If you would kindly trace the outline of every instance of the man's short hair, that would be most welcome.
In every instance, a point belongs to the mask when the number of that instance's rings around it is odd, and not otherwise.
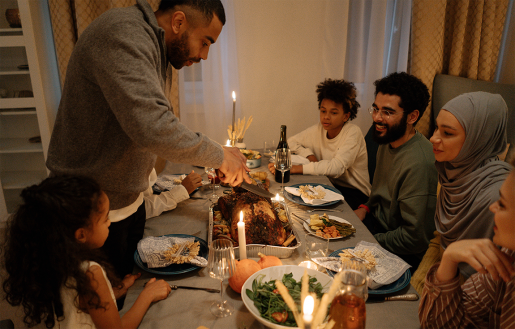
[[[379,92],[383,94],[396,95],[400,97],[401,100],[398,105],[404,110],[404,115],[407,115],[415,110],[418,110],[420,114],[414,125],[419,121],[428,106],[430,97],[427,86],[418,78],[405,72],[395,72],[381,79],[375,80],[374,85],[376,86],[375,93],[376,97]]]
[[[174,8],[177,6],[187,6],[201,13],[201,14],[205,21],[209,24],[212,20],[215,14],[224,26],[226,20],[225,13],[223,5],[220,0],[162,0],[159,5],[158,10],[163,11]],[[190,16],[186,18],[191,19]]]
[[[323,99],[328,99],[338,104],[342,104],[344,110],[350,114],[349,120],[353,120],[357,114],[357,109],[361,106],[356,100],[356,88],[352,82],[347,82],[343,80],[338,80],[326,79],[325,81],[317,85],[317,94],[319,109]]]

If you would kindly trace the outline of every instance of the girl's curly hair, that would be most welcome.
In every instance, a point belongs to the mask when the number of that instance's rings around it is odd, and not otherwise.
[[[328,99],[338,104],[342,104],[343,108],[346,113],[350,113],[349,121],[353,120],[357,115],[357,111],[360,106],[356,99],[356,88],[352,82],[347,82],[344,80],[338,80],[326,79],[325,81],[317,85],[317,89],[316,89],[319,108],[323,99]]]
[[[24,189],[21,194],[23,203],[13,215],[9,218],[5,234],[4,255],[5,267],[8,274],[3,284],[3,288],[6,293],[6,300],[13,306],[22,305],[25,313],[24,322],[30,327],[44,322],[48,329],[64,318],[60,291],[62,287],[73,289],[92,307],[101,308],[99,296],[91,286],[89,277],[81,266],[86,261],[96,261],[104,267],[113,286],[121,286],[121,281],[114,276],[112,268],[98,250],[90,250],[75,239],[75,231],[80,228],[88,227],[92,224],[90,220],[91,214],[98,211],[102,192],[99,185],[92,178],[72,176],[56,176],[45,179],[38,185],[34,185]]]

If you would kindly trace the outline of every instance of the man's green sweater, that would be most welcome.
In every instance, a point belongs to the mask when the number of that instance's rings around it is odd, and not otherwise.
[[[401,146],[394,149],[388,144],[380,146],[377,153],[377,162],[371,194],[369,200],[366,204],[381,226],[385,229],[387,233],[379,233],[374,236],[382,247],[396,254],[403,255],[415,254],[420,255],[426,251],[435,229],[434,217],[436,204],[437,174],[434,155],[432,151],[432,145],[421,133],[417,132],[412,138]]]

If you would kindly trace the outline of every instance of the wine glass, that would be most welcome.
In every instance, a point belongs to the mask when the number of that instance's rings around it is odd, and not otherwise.
[[[281,171],[282,175],[282,180],[281,189],[283,196],[284,194],[284,172],[290,170],[292,167],[291,157],[291,153],[290,149],[286,148],[280,148],[276,150],[274,167],[276,168],[274,169]]]
[[[216,194],[215,187],[215,183],[217,175],[215,169],[213,168],[205,167],[205,171],[211,183],[212,187],[212,191],[213,191],[212,195],[210,199],[211,201],[215,201],[218,199],[218,195]]]
[[[213,240],[209,249],[208,262],[207,266],[210,277],[220,280],[221,286],[221,301],[212,303],[210,310],[212,314],[218,317],[226,317],[230,315],[234,312],[234,307],[227,301],[223,299],[223,280],[234,275],[236,267],[233,245],[232,241],[224,239]]]

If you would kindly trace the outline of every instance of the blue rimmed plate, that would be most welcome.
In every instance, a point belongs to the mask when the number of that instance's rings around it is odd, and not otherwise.
[[[368,295],[385,295],[396,292],[403,289],[410,283],[411,275],[409,268],[398,280],[390,284],[381,287],[377,289],[368,289]],[[342,248],[335,251],[330,254],[329,257],[339,257],[339,253],[340,253],[345,249],[354,249],[352,248]],[[337,273],[330,270],[327,270],[328,275],[332,277]]]
[[[180,264],[173,264],[166,267],[160,268],[148,268],[146,264],[141,259],[139,254],[136,249],[134,256],[134,260],[137,265],[142,269],[146,271],[154,274],[165,275],[173,275],[180,274],[192,271],[197,269],[201,267],[199,267],[188,263]],[[200,242],[200,248],[198,256],[204,257],[207,261],[208,255],[208,246],[205,240],[202,239],[195,236],[184,234],[169,234],[164,236],[170,237],[185,238],[195,238],[195,242],[198,241]]]
[[[336,200],[321,204],[309,204],[304,202],[300,196],[296,196],[284,190],[284,196],[289,200],[295,203],[306,206],[315,207],[324,207],[335,204],[341,201],[342,200]],[[341,195],[340,191],[334,187],[322,184],[312,183],[304,183],[300,184],[296,184],[289,186],[293,188],[298,188],[301,186],[309,185],[314,186],[321,186],[325,189],[331,190],[332,191]]]

